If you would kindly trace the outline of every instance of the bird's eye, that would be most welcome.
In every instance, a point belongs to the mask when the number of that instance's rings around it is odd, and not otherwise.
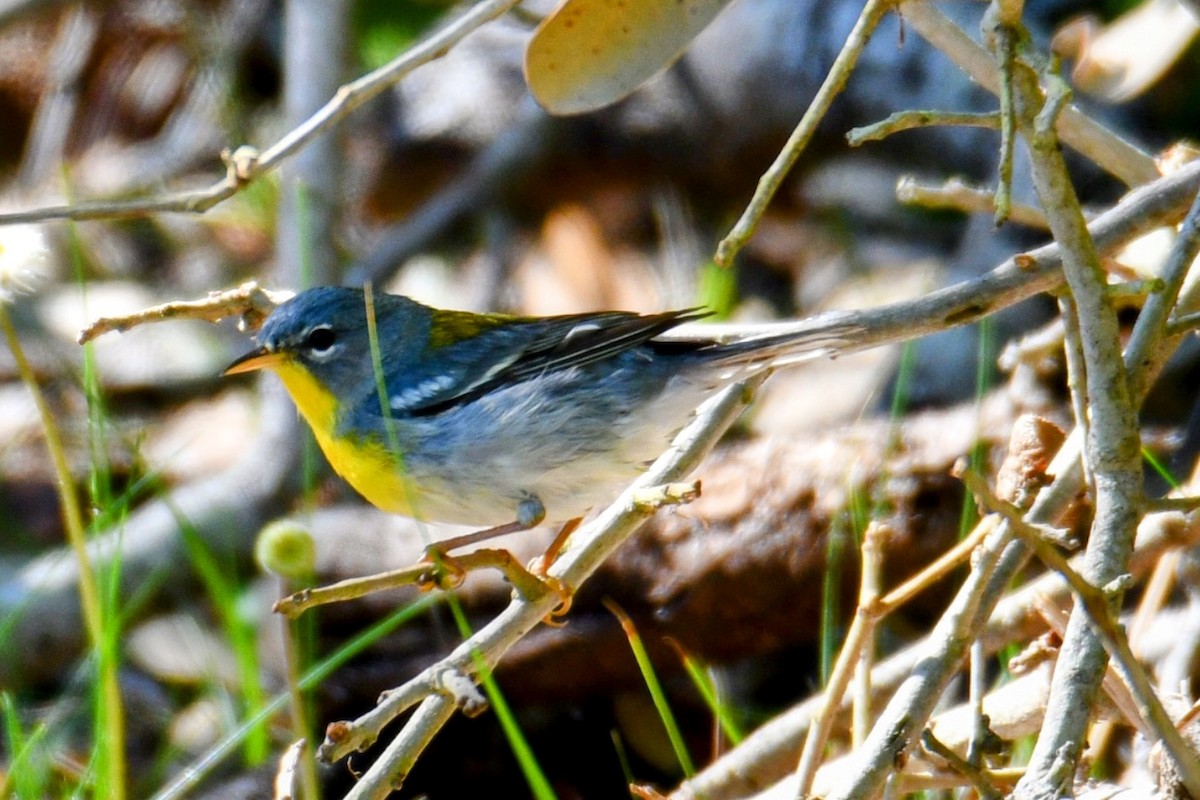
[[[333,346],[336,340],[335,332],[328,326],[320,326],[311,330],[306,336],[304,340],[304,347],[315,354],[323,354],[329,351]]]

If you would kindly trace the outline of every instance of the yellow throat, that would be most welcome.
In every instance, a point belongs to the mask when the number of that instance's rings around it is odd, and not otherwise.
[[[337,398],[302,365],[290,360],[282,359],[267,365],[281,380],[301,414],[312,430],[321,449],[335,471],[372,504],[384,511],[420,518],[414,507],[416,489],[406,477],[401,454],[392,454],[382,441],[368,435],[338,435],[339,410]]]

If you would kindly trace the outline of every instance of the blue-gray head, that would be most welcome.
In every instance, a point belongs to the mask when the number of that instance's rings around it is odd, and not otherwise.
[[[328,390],[342,399],[373,378],[372,358],[367,319],[366,297],[362,290],[345,287],[319,287],[304,291],[277,307],[268,318],[256,337],[259,347],[233,362],[224,374],[233,374],[290,363],[302,366]],[[429,309],[403,297],[379,294],[373,296],[375,323],[379,341],[389,349],[411,344],[423,345],[428,333]]]

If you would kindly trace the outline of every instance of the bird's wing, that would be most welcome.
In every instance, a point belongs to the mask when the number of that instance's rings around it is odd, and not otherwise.
[[[706,312],[695,308],[645,315],[623,312],[594,313],[531,319],[516,318],[507,324],[486,329],[468,339],[441,347],[431,357],[396,376],[395,386],[389,379],[390,410],[398,415],[423,416],[434,414],[475,399],[491,391],[554,371],[578,367],[609,358],[646,342],[678,324],[705,316]]]

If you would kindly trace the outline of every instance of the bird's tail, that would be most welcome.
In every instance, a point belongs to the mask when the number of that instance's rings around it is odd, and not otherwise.
[[[861,325],[844,321],[841,314],[835,312],[792,322],[749,325],[693,324],[674,329],[661,338],[676,337],[694,340],[700,336],[712,342],[711,350],[714,364],[728,367],[775,368],[823,357],[831,357],[859,349],[855,336],[863,331]]]

